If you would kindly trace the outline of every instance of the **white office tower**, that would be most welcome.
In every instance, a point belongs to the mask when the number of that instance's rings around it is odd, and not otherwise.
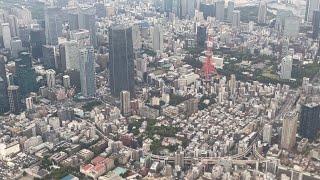
[[[1,24],[2,32],[3,40],[4,48],[11,50],[11,33],[9,23],[3,23]]]
[[[239,10],[235,10],[234,12],[233,10],[232,21],[232,27],[236,28],[240,27],[240,11]]]
[[[11,56],[14,58],[18,58],[19,54],[19,51],[20,53],[23,49],[22,45],[22,41],[17,37],[13,37],[15,38],[12,38],[11,43]]]
[[[318,0],[307,0],[306,5],[305,21],[312,22],[313,16],[313,14],[315,10],[319,10],[320,5],[320,1]]]
[[[84,97],[93,97],[95,94],[96,89],[95,72],[95,58],[94,49],[92,46],[88,46],[80,51],[80,78],[81,88],[81,92]]]
[[[65,89],[69,89],[71,86],[70,76],[68,75],[64,75],[63,78],[63,85]]]
[[[228,22],[232,22],[233,17],[233,13],[235,5],[236,4],[232,1],[228,1],[227,14],[227,20]]]
[[[272,133],[272,126],[269,124],[265,124],[263,130],[263,142],[269,143],[269,144],[271,143]]]
[[[283,32],[285,36],[289,37],[293,37],[293,38],[297,36],[298,36],[300,28],[300,18],[295,16],[288,16],[290,17],[286,17],[285,20],[284,26],[284,30]]]
[[[26,97],[26,106],[27,110],[32,110],[33,108],[33,101],[32,97],[28,97],[27,99]]]
[[[259,4],[258,15],[258,23],[263,24],[267,23],[266,22],[267,10],[267,4],[266,2],[262,0],[262,2],[261,0]]]
[[[52,69],[48,69],[46,72],[47,85],[49,89],[53,88],[55,85],[55,78],[56,72]]]
[[[80,70],[79,53],[79,47],[77,41],[73,40],[65,42],[65,47],[66,65],[66,69],[69,70]]]
[[[153,29],[152,38],[152,42],[153,50],[157,52],[162,52],[163,50],[163,34],[162,29],[160,25],[155,25]]]
[[[224,21],[224,16],[225,6],[224,8],[225,4],[225,1],[224,0],[220,0],[216,2],[215,1],[216,9],[216,15],[215,13],[216,20],[220,21],[220,22]]]
[[[139,58],[138,60],[137,58],[136,66],[137,72],[137,76],[142,80],[143,80],[143,76],[146,71],[147,73],[147,61],[145,59],[141,58]]]
[[[121,107],[121,112],[123,116],[129,116],[131,111],[130,102],[130,92],[128,91],[121,91],[120,95]]]
[[[281,66],[280,78],[283,79],[291,79],[292,65],[293,61],[292,63],[293,59],[292,56],[288,55],[289,56],[286,56],[282,59]]]
[[[17,36],[19,35],[18,31],[19,33],[18,27],[19,29],[18,21],[17,17],[14,15],[8,15],[7,19],[10,27],[11,36]]]

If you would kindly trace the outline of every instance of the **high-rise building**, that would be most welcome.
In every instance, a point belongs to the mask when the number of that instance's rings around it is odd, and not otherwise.
[[[89,6],[91,7],[81,8],[79,14],[78,13],[78,18],[79,28],[81,29],[85,29],[89,31],[90,33],[90,37],[91,45],[96,46],[96,23],[95,19],[96,9],[93,7],[95,6]]]
[[[20,101],[21,99],[19,91],[19,86],[8,86],[8,93],[9,101],[10,111],[13,113],[18,113],[20,110]]]
[[[206,20],[208,18],[206,17],[211,17],[215,16],[216,12],[216,9],[214,4],[210,3],[201,3],[200,6],[200,11],[203,12],[203,16]]]
[[[9,23],[2,23],[1,25],[2,31],[2,35],[4,47],[5,48],[10,50],[11,48],[11,35]]]
[[[13,37],[15,38],[12,38],[11,43],[11,55],[13,58],[17,58],[19,55],[19,51],[20,53],[23,49],[22,45],[22,41],[17,37]]]
[[[319,10],[320,5],[320,1],[318,0],[307,0],[306,6],[305,17],[305,21],[311,22],[312,20],[314,11]]]
[[[180,168],[184,168],[184,152],[176,151],[175,154],[174,163],[175,161],[175,166],[179,166]]]
[[[268,124],[265,124],[263,128],[263,142],[269,143],[269,144],[271,143],[272,133],[272,125]]]
[[[294,146],[296,142],[297,123],[297,119],[298,119],[297,113],[288,113],[283,120],[283,123],[281,137],[281,148],[288,150],[291,150]]]
[[[194,17],[195,13],[195,0],[187,0],[187,14],[189,17],[190,18]]]
[[[173,10],[173,0],[164,0],[164,11],[167,13],[171,13]]]
[[[197,33],[196,31],[197,35],[196,39],[197,43],[197,48],[200,49],[204,49],[206,47],[207,35],[207,27],[205,25],[201,25],[197,27]]]
[[[26,109],[28,110],[32,110],[33,108],[33,98],[32,97],[28,97],[27,99],[26,97]]]
[[[116,25],[111,27],[109,36],[110,54],[109,52],[110,68],[109,66],[110,72],[110,77],[111,91],[113,95],[118,97],[121,91],[128,90],[133,96],[134,92],[134,61],[132,37],[132,27],[125,25]]]
[[[55,88],[55,77],[56,73],[53,69],[49,69],[46,71],[46,75],[47,85],[49,89],[52,89],[54,86]]]
[[[262,0],[262,2],[261,0],[259,4],[258,15],[258,23],[260,24],[264,24],[266,23],[267,9],[267,5],[266,1]]]
[[[84,97],[93,97],[95,94],[96,89],[95,74],[95,59],[94,48],[91,46],[84,49],[80,50],[80,78],[81,88],[81,92]]]
[[[153,29],[152,36],[152,42],[153,50],[157,52],[157,51],[162,52],[163,50],[163,34],[162,29],[160,25],[155,25]]]
[[[72,40],[64,43],[65,51],[65,59],[66,69],[70,70],[74,69],[75,70],[80,70],[79,53],[79,46],[77,42],[78,41]]]
[[[56,61],[57,63],[56,56],[56,47],[52,45],[44,45],[42,48],[43,58],[42,56],[41,61],[46,69],[55,69],[56,67]]]
[[[18,25],[18,20],[16,16],[14,15],[8,15],[7,19],[10,26],[11,37],[12,36],[14,37],[19,35],[18,32],[19,34]]]
[[[239,10],[235,10],[234,12],[233,10],[232,21],[232,27],[236,28],[240,27],[240,11]]]
[[[317,39],[319,37],[320,21],[320,10],[316,10],[316,12],[315,10],[313,14],[312,25],[313,29],[313,33],[312,35],[313,39]]]
[[[286,19],[291,16],[293,16],[293,15],[292,11],[288,10],[285,10],[281,9],[282,10],[278,10],[277,13],[275,25],[275,28],[278,32],[282,33],[284,31],[285,23]]]
[[[15,66],[16,70],[14,80],[15,80],[15,84],[19,86],[19,90],[21,95],[25,95],[36,90],[36,75],[34,69],[32,69],[32,66],[30,54],[25,52],[21,52],[23,53],[20,53],[20,58],[16,59],[15,60]]]
[[[42,57],[43,55],[42,50],[42,46],[46,44],[46,38],[44,29],[32,29],[30,32],[30,41],[31,51],[33,58],[37,59]]]
[[[292,56],[290,55],[285,56],[282,60],[281,65],[281,67],[280,78],[283,79],[291,79],[292,65]]]
[[[298,36],[300,28],[300,18],[295,16],[290,16],[285,19],[285,23],[284,27],[283,34],[288,37],[294,37]]]
[[[217,0],[219,1],[215,2],[215,6],[216,10],[215,12],[216,14],[215,13],[216,20],[221,21],[221,22],[224,21],[225,4],[225,1],[223,0]]]
[[[63,21],[63,17],[61,9],[56,7],[47,7],[45,10],[45,29],[46,43],[49,45],[57,45],[58,43],[58,36],[59,38],[62,34],[62,32],[63,26],[62,28]]]
[[[8,85],[7,80],[6,74],[6,70],[5,66],[6,64],[4,56],[0,55],[0,114],[4,113],[5,112],[9,111],[9,106],[7,90]]]
[[[126,91],[121,91],[120,96],[121,108],[121,112],[123,116],[130,116],[131,111],[130,102],[130,92]]]
[[[228,22],[232,22],[233,18],[233,13],[235,5],[234,1],[228,1],[227,14],[227,20]]]
[[[299,133],[303,138],[308,138],[309,140],[313,140],[317,137],[320,127],[320,104],[310,103],[309,104],[305,104],[301,106],[300,120]]]
[[[71,86],[70,76],[68,75],[64,75],[63,78],[63,85],[65,89],[69,89]]]
[[[71,31],[70,38],[71,40],[75,40],[78,44],[80,48],[84,47],[89,46],[92,44],[90,36],[90,31],[85,29],[78,29],[80,30]]]

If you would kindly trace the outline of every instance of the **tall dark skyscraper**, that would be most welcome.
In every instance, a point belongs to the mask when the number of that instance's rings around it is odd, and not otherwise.
[[[206,47],[207,33],[207,27],[205,25],[201,25],[197,27],[197,38],[196,36],[197,48],[200,49],[204,49]]]
[[[9,102],[10,106],[10,111],[13,113],[18,113],[20,110],[20,101],[21,99],[19,91],[19,86],[9,86],[8,89]]]
[[[15,84],[19,86],[20,91],[21,95],[25,95],[36,90],[36,76],[34,70],[35,69],[32,69],[31,57],[29,53],[25,52],[21,52],[19,57],[21,58],[15,59],[15,65],[16,69],[15,76]]]
[[[302,137],[307,138],[310,140],[314,140],[317,136],[320,126],[320,105],[318,104],[310,103],[312,104],[306,104],[301,106],[300,122],[299,133]]]
[[[6,65],[5,61],[4,56],[0,55],[0,114],[8,111],[9,109],[8,98],[7,89],[8,85],[6,76],[5,63]]]
[[[34,29],[30,31],[30,41],[31,51],[33,58],[37,59],[42,57],[42,46],[45,45],[46,41],[45,37],[45,33],[44,29]]]
[[[56,59],[56,50],[55,46],[48,45],[44,45],[42,48],[43,55],[43,59],[42,57],[41,61],[43,64],[45,68],[50,69],[55,69]]]
[[[109,52],[110,60],[110,77],[111,91],[114,96],[119,97],[121,91],[127,90],[132,94],[134,94],[134,58],[133,51],[132,32],[132,28],[128,26],[124,25],[116,25],[111,27],[109,36],[110,54]]]
[[[320,10],[317,10],[313,12],[312,26],[313,28],[313,36],[312,34],[313,39],[317,39],[319,37],[320,23]]]

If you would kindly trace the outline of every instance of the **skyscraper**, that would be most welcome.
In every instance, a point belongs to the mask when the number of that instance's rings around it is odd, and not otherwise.
[[[116,25],[111,27],[109,36],[110,54],[109,52],[110,65],[109,70],[110,68],[110,77],[111,91],[114,96],[119,97],[121,91],[125,90],[129,91],[133,96],[134,92],[134,61],[132,37],[132,27],[125,25]]]
[[[187,14],[189,17],[190,18],[194,17],[195,13],[195,0],[187,0]]]
[[[313,17],[314,11],[319,10],[320,5],[320,1],[318,0],[307,0],[306,7],[305,21],[311,22]]]
[[[309,104],[305,104],[301,106],[300,121],[299,133],[303,138],[307,138],[310,140],[314,140],[317,136],[319,131],[320,125],[320,104],[310,103]]]
[[[233,14],[234,9],[235,5],[234,1],[228,1],[227,14],[227,20],[228,22],[232,22]]]
[[[297,119],[298,119],[297,113],[288,113],[283,120],[283,123],[281,137],[281,148],[288,150],[291,150],[294,146],[296,142],[297,123]]]
[[[263,0],[262,1],[261,0],[259,4],[258,15],[258,23],[263,24],[267,23],[266,22],[267,10],[267,3]]]
[[[199,49],[204,49],[206,47],[207,33],[207,27],[205,25],[201,25],[197,27],[197,33],[196,31],[197,35],[196,37],[197,47]]]
[[[130,92],[126,91],[121,91],[120,96],[121,108],[121,112],[123,116],[129,116],[131,112],[129,111],[131,111],[130,102]]]
[[[95,94],[96,89],[95,74],[95,59],[94,48],[90,46],[80,50],[80,78],[81,88],[81,92],[84,97],[93,97]]]
[[[21,99],[19,91],[19,86],[9,86],[8,89],[8,95],[9,99],[10,111],[13,113],[18,113],[20,110],[20,101]]]
[[[73,40],[72,40],[64,43],[65,47],[65,59],[66,69],[71,70],[80,70],[79,53],[79,47],[77,41]]]
[[[216,20],[223,22],[221,21],[224,21],[224,17],[225,7],[224,8],[225,4],[225,1],[224,0],[220,0],[216,2],[215,1],[216,12],[215,10],[216,14],[215,13]]]
[[[38,59],[36,58],[41,58],[43,56],[42,51],[42,46],[45,45],[46,41],[45,33],[44,29],[32,29],[30,32],[30,41],[31,51],[33,58]]]
[[[272,125],[268,124],[265,124],[263,128],[263,142],[269,143],[269,144],[271,143],[272,133]]]
[[[10,50],[11,48],[11,34],[10,30],[9,23],[2,23],[1,26],[2,30],[2,34],[4,47],[5,48]]]
[[[290,16],[285,19],[285,23],[284,27],[283,34],[284,35],[288,37],[294,37],[298,36],[300,28],[300,18],[295,16]]]
[[[315,10],[313,14],[312,25],[313,29],[313,33],[312,35],[313,39],[317,39],[319,37],[320,21],[320,10],[316,10],[316,12]]]
[[[153,29],[152,36],[152,43],[153,49],[154,51],[158,51],[162,52],[163,50],[163,34],[162,29],[160,25],[155,25]]]
[[[291,79],[292,65],[292,56],[288,55],[286,56],[282,59],[281,66],[280,78],[283,79]]]
[[[17,37],[13,37],[15,38],[12,38],[11,43],[11,55],[13,58],[17,58],[19,55],[19,51],[20,53],[23,49],[22,45],[22,41]]]
[[[233,10],[232,21],[232,27],[236,28],[240,26],[240,11],[239,10],[235,10],[234,12]]]
[[[56,7],[49,7],[45,9],[45,29],[46,43],[49,45],[57,45],[58,43],[58,37],[61,36],[62,32],[63,17],[61,9]]]
[[[52,69],[48,69],[46,72],[47,85],[49,89],[53,88],[55,85],[55,76],[56,72]]]
[[[50,69],[55,69],[56,65],[56,47],[52,45],[44,45],[42,48],[43,57],[41,58],[41,62],[42,62],[45,68]]]
[[[7,81],[5,65],[6,63],[4,57],[5,56],[0,55],[0,114],[8,111],[9,110],[9,106],[7,90],[8,85]]]

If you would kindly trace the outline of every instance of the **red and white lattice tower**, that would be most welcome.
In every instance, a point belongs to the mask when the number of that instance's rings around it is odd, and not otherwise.
[[[213,39],[208,33],[207,47],[206,54],[206,58],[203,64],[202,69],[205,81],[210,81],[211,76],[216,73],[216,69],[213,63],[214,63],[213,58],[212,60],[213,50]]]

